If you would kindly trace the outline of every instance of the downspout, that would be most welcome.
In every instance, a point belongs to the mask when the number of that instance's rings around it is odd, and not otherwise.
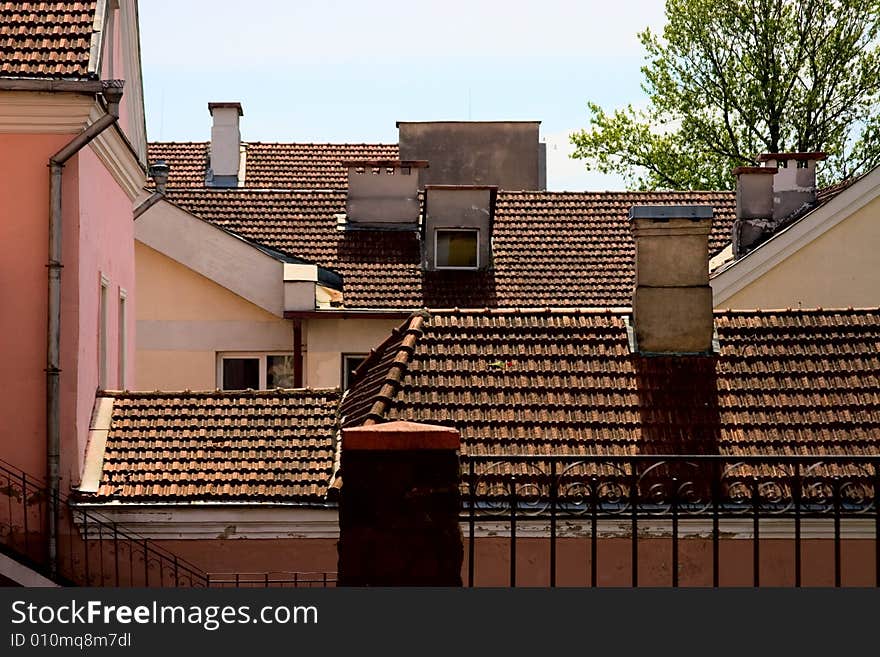
[[[293,320],[293,367],[294,373],[293,388],[303,388],[303,329],[302,320],[297,318]]]
[[[61,309],[62,233],[62,173],[65,163],[102,132],[118,120],[124,82],[119,79],[102,83],[102,91],[107,107],[107,113],[89,126],[49,159],[50,176],[49,191],[50,197],[49,218],[48,271],[48,315],[46,385],[47,423],[47,472],[50,491],[48,522],[48,545],[50,573],[53,578],[58,573],[58,540],[60,481],[60,339]]]

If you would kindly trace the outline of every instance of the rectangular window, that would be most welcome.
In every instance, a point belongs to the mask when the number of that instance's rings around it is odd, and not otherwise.
[[[248,389],[261,390],[279,388],[294,388],[294,359],[292,354],[278,353],[246,353],[226,353],[218,355],[218,386],[224,390],[243,390]]]
[[[98,329],[98,362],[99,388],[103,389],[107,389],[108,383],[108,347],[107,342],[108,334],[108,291],[110,283],[108,279],[102,275],[100,286]]]
[[[479,231],[475,229],[437,229],[435,233],[435,267],[439,269],[477,269],[479,265],[479,254],[478,250],[479,236]]]
[[[260,358],[245,358],[233,357],[233,358],[222,358],[222,389],[230,390],[260,389]]]
[[[266,367],[266,389],[283,388],[294,388],[294,359],[292,355],[268,355]]]
[[[126,382],[127,356],[127,311],[126,306],[127,294],[125,290],[120,287],[119,298],[118,321],[118,381],[117,385],[119,389],[127,389]]]
[[[342,354],[342,389],[347,390],[353,381],[353,373],[368,357],[364,354]]]

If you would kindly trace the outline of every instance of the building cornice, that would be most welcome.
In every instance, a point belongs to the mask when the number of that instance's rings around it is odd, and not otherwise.
[[[76,134],[83,130],[89,119],[96,104],[93,92],[56,93],[48,88],[38,90],[18,89],[0,92],[0,133],[9,134]],[[102,83],[98,82],[98,92]]]
[[[103,132],[91,143],[91,147],[101,161],[132,202],[142,195],[143,189],[146,182],[146,173],[137,155],[121,130],[111,129]],[[96,102],[89,116],[90,122],[94,122],[105,112]]]
[[[92,510],[125,531],[153,540],[320,539],[339,539],[338,512],[337,508],[317,508],[268,504],[207,504],[189,503],[176,505],[80,504],[76,507]],[[789,518],[762,518],[760,526],[761,539],[793,539],[795,535],[795,522]],[[723,519],[718,522],[723,539],[752,540],[754,536],[754,524],[751,518]],[[874,539],[874,522],[871,518],[857,519],[841,519],[839,536],[843,539]],[[834,519],[804,518],[801,522],[801,539],[834,539]],[[678,536],[683,539],[693,538],[711,539],[713,530],[711,519],[693,519],[681,518],[678,525]],[[473,534],[478,538],[504,538],[509,536],[509,522],[477,517]],[[603,538],[629,538],[633,527],[628,519],[603,519],[597,523],[597,535]],[[590,535],[590,520],[560,518],[555,532],[558,538],[582,538]],[[653,519],[639,523],[640,538],[668,538],[672,536],[671,520]],[[517,525],[517,534],[522,538],[547,539],[551,533],[549,521],[521,520]],[[460,524],[466,535],[469,530],[467,521]],[[91,528],[97,538],[99,529],[94,524]]]
[[[76,505],[95,512],[124,530],[152,540],[257,539],[294,539],[298,538],[339,539],[338,511],[334,508],[314,508],[265,504],[188,504],[173,505],[130,505],[126,504]]]

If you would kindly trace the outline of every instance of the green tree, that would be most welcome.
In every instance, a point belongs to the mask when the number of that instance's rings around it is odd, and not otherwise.
[[[589,105],[591,127],[570,136],[576,148],[573,157],[585,159],[588,169],[623,174],[631,187],[643,189],[729,189],[735,183],[730,171],[735,166],[756,164],[755,156],[761,152],[824,151],[830,155],[820,170],[820,182],[827,183],[860,174],[880,163],[880,1],[870,0],[666,0],[666,23],[661,37],[647,29],[638,35],[647,52],[642,87],[649,99],[647,109],[626,108],[607,112],[592,101]]]

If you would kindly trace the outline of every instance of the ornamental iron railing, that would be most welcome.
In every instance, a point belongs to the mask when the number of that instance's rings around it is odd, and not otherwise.
[[[466,583],[517,586],[525,576],[538,585],[690,585],[810,585],[814,583],[880,586],[880,456],[748,456],[710,455],[568,456],[482,455],[462,457],[462,520],[466,536]],[[499,560],[505,560],[503,582]]]
[[[106,587],[295,587],[334,586],[336,573],[273,572],[269,573],[207,573],[191,562],[178,556],[152,540],[126,530],[99,511],[75,506],[67,496],[61,496],[58,504],[59,514],[56,569],[52,572],[48,551],[47,518],[50,494],[44,482],[29,475],[6,462],[0,461],[0,550],[35,571],[62,585]]]

